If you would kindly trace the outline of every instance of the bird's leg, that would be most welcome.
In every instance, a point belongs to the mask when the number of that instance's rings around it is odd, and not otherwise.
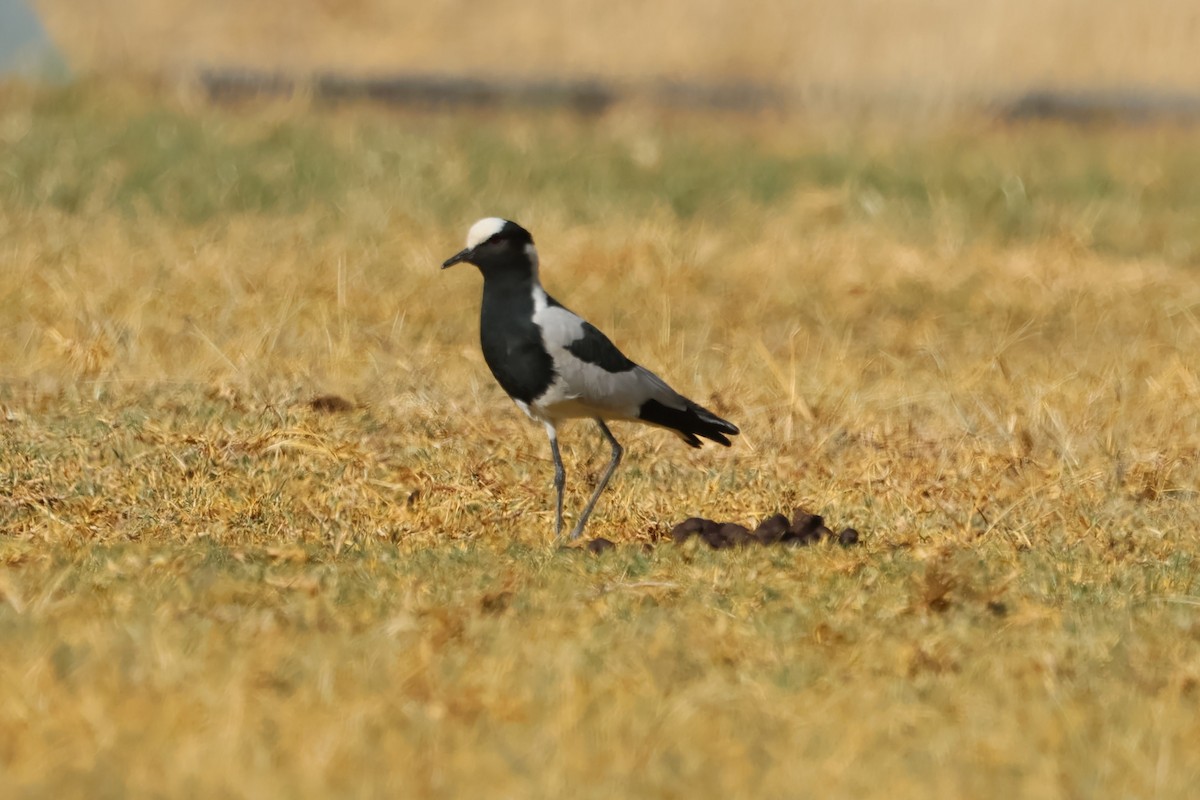
[[[556,428],[547,422],[546,428],[550,443],[555,470],[554,481],[557,497],[556,504],[555,535],[556,539],[561,537],[563,522],[563,513],[565,478],[565,473],[558,444]]]
[[[576,525],[571,535],[571,539],[576,539],[581,535],[595,505],[615,471],[622,457],[623,449],[602,419],[596,418],[595,420],[605,438],[612,447],[611,459],[593,494],[581,513]]]

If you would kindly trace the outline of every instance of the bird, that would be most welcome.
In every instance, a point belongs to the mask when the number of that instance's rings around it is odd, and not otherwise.
[[[625,356],[604,333],[548,295],[539,279],[539,258],[530,232],[515,222],[494,216],[477,220],[468,231],[465,248],[443,261],[442,270],[463,262],[477,267],[483,279],[479,334],[484,359],[497,382],[527,416],[544,425],[549,440],[554,467],[556,541],[562,538],[565,473],[558,442],[558,427],[564,421],[577,418],[592,418],[611,449],[611,459],[571,532],[570,539],[579,539],[598,501],[620,463],[624,451],[605,421],[635,421],[674,431],[689,447],[701,447],[701,437],[728,447],[739,428],[672,389],[662,378]]]

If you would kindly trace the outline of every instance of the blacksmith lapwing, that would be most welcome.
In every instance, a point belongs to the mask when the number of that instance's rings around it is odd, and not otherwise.
[[[674,391],[658,376],[627,358],[603,333],[548,295],[538,281],[538,256],[530,233],[518,224],[499,218],[484,218],[470,227],[465,248],[442,263],[445,269],[463,261],[477,266],[484,279],[479,330],[483,355],[496,380],[528,416],[544,424],[549,437],[555,469],[556,506],[555,535],[562,535],[565,474],[558,446],[557,425],[568,418],[593,418],[612,449],[611,461],[579,517],[570,538],[579,538],[595,505],[621,460],[623,450],[604,420],[633,420],[673,430],[691,447],[700,447],[700,436],[729,447],[728,436],[740,433],[737,427]]]

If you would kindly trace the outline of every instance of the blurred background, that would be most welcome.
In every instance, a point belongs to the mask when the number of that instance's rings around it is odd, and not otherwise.
[[[1200,82],[1200,4],[1190,0],[978,0],[972,3],[953,0],[662,0],[650,4],[625,0],[431,0],[421,3],[375,0],[0,0],[1,43],[11,53],[16,38],[38,40],[30,11],[76,76],[119,75],[178,80],[215,72],[303,79],[317,75],[355,77],[424,76],[485,78],[492,81],[590,81],[616,91],[631,92],[672,81],[711,90],[771,92],[789,102],[905,104],[918,100],[955,105],[1011,102],[1031,92],[1101,93],[1117,104],[1185,105]]]

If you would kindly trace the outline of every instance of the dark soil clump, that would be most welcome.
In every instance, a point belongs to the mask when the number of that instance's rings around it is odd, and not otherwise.
[[[691,517],[676,525],[671,531],[670,538],[676,544],[682,544],[694,537],[700,538],[713,549],[724,549],[752,545],[771,545],[806,546],[823,542],[836,542],[844,547],[856,546],[860,541],[860,534],[855,528],[846,528],[836,535],[825,523],[824,518],[803,508],[796,508],[790,520],[782,513],[774,514],[763,519],[753,531],[736,522],[720,522],[700,517]]]
[[[615,545],[611,540],[601,537],[597,537],[587,542],[586,549],[593,554],[599,554],[614,549]]]

